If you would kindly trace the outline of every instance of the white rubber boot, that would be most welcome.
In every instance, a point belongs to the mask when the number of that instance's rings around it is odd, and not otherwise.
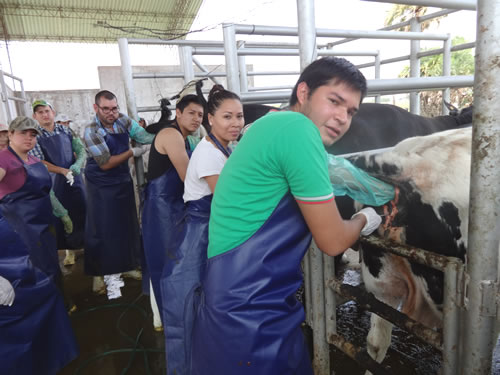
[[[158,332],[162,332],[163,328],[162,324],[161,317],[156,301],[151,281],[150,282],[150,302],[153,314],[153,322],[154,330]]]

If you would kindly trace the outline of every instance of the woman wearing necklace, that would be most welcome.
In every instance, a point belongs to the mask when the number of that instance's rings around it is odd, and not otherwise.
[[[56,238],[51,227],[54,219],[49,193],[51,186],[51,179],[47,168],[35,157],[27,154],[35,146],[38,129],[38,123],[31,118],[20,116],[10,123],[8,134],[10,146],[0,152],[0,250],[0,314],[2,318],[0,324],[0,354],[3,372],[11,374],[54,374],[78,355],[76,343],[60,291],[55,287],[61,277],[57,253]],[[1,298],[6,288],[10,290],[9,299]]]
[[[189,162],[186,174],[183,198],[187,206],[187,212],[183,231],[180,235],[180,240],[176,255],[176,261],[171,261],[165,264],[161,280],[162,297],[163,301],[169,301],[163,305],[163,316],[166,340],[167,374],[189,374],[189,362],[190,334],[192,326],[192,308],[189,308],[194,288],[200,281],[206,258],[208,243],[208,224],[212,197],[220,173],[231,152],[229,143],[237,139],[244,124],[243,107],[239,97],[235,93],[225,90],[221,85],[216,85],[210,91],[207,105],[208,119],[212,128],[211,133],[200,141],[193,153]]]

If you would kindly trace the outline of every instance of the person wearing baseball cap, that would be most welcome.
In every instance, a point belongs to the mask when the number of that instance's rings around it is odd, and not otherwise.
[[[71,122],[73,122],[71,118],[65,114],[61,113],[62,114],[58,114],[55,118],[55,122],[58,124],[60,124],[69,127]]]
[[[51,199],[51,178],[46,166],[28,152],[36,145],[39,131],[39,124],[32,118],[19,116],[10,123],[8,131],[9,146],[0,152],[0,314],[0,358],[2,358],[2,373],[55,373],[78,355],[76,342],[64,304],[63,296],[59,287],[62,278],[58,260],[52,203],[57,204],[56,200]],[[67,229],[71,232],[71,221],[67,216]]]
[[[66,234],[62,225],[58,223],[56,227],[58,250],[69,249],[73,250],[83,248],[86,213],[86,194],[81,174],[83,165],[87,156],[82,141],[68,127],[55,122],[55,110],[51,103],[42,99],[37,99],[32,103],[33,117],[40,125],[40,134],[37,139],[37,143],[30,154],[38,158],[47,166],[53,181],[53,189],[56,196],[68,211],[74,225],[74,229],[71,235]],[[64,261],[65,265],[75,264],[74,254],[70,254]]]
[[[0,151],[8,147],[8,126],[2,123],[0,123]]]

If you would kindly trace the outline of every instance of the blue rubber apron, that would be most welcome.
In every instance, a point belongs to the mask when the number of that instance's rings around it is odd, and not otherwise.
[[[173,164],[163,175],[148,182],[145,189],[145,198],[142,219],[142,228],[144,249],[147,267],[151,280],[158,308],[161,314],[162,308],[162,296],[160,288],[160,279],[164,265],[166,260],[172,257],[179,243],[178,242],[182,232],[182,220],[185,214],[185,207],[183,199],[184,187],[184,183],[180,178]],[[189,144],[186,140],[185,145],[186,151],[190,156]]]
[[[192,375],[231,375],[235,374],[276,375],[312,375],[310,359],[300,326],[304,319],[303,307],[294,296],[302,281],[300,263],[311,241],[311,236],[299,208],[291,194],[287,193],[261,228],[244,243],[229,251],[208,259],[197,308],[192,340]]]
[[[129,171],[128,163],[124,162],[116,167],[103,172],[91,156],[87,161],[85,170],[87,194],[87,219],[85,229],[85,274],[99,276],[120,273],[136,269],[140,265],[141,255],[141,242],[132,180]],[[109,149],[111,156],[121,154],[129,149],[129,137],[127,132],[116,134],[106,133],[105,141]]]
[[[0,361],[2,374],[29,375],[37,374],[44,375],[54,375],[78,355],[77,345],[63,301],[62,295],[48,276],[33,265],[28,247],[7,220],[0,215],[0,275],[9,280],[14,288],[15,292],[15,298],[12,306],[0,306]]]
[[[59,265],[54,224],[56,218],[53,215],[49,194],[51,186],[51,178],[45,165],[40,162],[29,165],[25,164],[9,146],[10,151],[21,161],[26,172],[26,179],[24,184],[20,189],[5,196],[0,200],[0,212],[10,224],[14,231],[20,235],[28,249],[33,265],[50,277],[58,284],[61,277],[61,273]]]
[[[197,200],[187,202],[186,218],[182,235],[182,241],[173,256],[168,258],[165,264],[160,283],[164,303],[162,313],[165,331],[165,342],[167,374],[172,375],[189,375],[189,357],[191,349],[191,337],[194,317],[193,312],[192,290],[200,284],[207,258],[208,238],[208,227],[212,194]]]
[[[59,219],[56,225],[58,249],[83,249],[86,211],[86,206],[85,189],[81,175],[74,175],[74,182],[72,186],[68,184],[65,176],[57,173],[51,173],[51,178],[53,183],[52,187],[56,196],[67,211],[73,223],[73,230],[71,234],[66,234],[62,223]],[[45,160],[57,166],[68,169],[75,162],[70,134],[60,133],[49,137],[38,137],[37,141],[43,152]]]

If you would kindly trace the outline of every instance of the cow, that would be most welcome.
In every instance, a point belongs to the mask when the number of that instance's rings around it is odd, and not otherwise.
[[[398,143],[394,149],[377,154],[349,157],[350,161],[356,166],[394,186],[397,193],[393,202],[382,210],[386,220],[378,229],[378,235],[386,239],[431,251],[442,255],[456,257],[464,261],[467,247],[469,193],[472,127],[435,133],[430,135],[410,138]],[[443,273],[412,262],[404,258],[363,245],[361,270],[365,288],[377,298],[430,328],[442,328]],[[368,352],[378,363],[382,361],[390,344],[392,324],[372,313],[370,330],[367,341]],[[339,208],[345,217],[354,213],[354,204],[349,212],[345,212],[347,205]]]
[[[440,131],[469,126],[472,121],[472,107],[467,107],[455,115],[448,115],[432,117],[428,117],[412,114],[402,108],[393,105],[373,103],[363,103],[352,120],[350,129],[343,137],[327,148],[328,153],[338,155],[394,146],[399,142],[406,138],[425,135]]]

